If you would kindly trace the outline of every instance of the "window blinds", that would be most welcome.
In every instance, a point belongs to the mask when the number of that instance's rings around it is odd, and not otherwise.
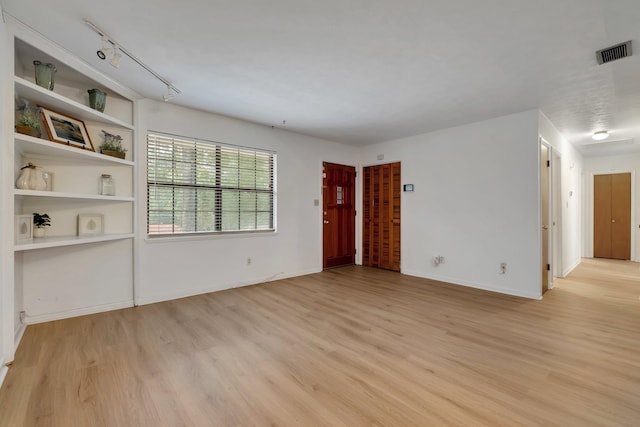
[[[147,194],[148,235],[212,232],[226,232],[274,230],[274,196],[275,153],[199,140],[156,133],[149,133],[147,139],[147,159],[148,163]]]

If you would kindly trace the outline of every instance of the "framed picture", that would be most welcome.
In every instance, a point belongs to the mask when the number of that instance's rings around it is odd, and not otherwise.
[[[18,243],[33,240],[33,214],[28,214],[26,215],[16,215],[15,234],[15,239],[16,243]]]
[[[66,115],[48,109],[44,107],[38,106],[42,109],[43,121],[50,140],[56,142],[92,151],[95,151],[84,122]]]
[[[94,236],[103,234],[104,224],[104,218],[102,214],[78,214],[78,236]]]

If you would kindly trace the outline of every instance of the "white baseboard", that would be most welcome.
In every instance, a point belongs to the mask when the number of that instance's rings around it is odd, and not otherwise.
[[[181,290],[170,292],[161,293],[138,297],[135,305],[145,305],[204,294],[214,292],[235,288],[254,285],[267,282],[322,272],[322,267],[316,268],[289,273],[279,272],[267,277],[251,279],[250,280],[235,282],[221,286],[209,286],[200,288]]]
[[[563,278],[568,276],[581,262],[581,259],[576,260],[573,264],[563,271]]]
[[[4,379],[5,379],[8,372],[8,368],[5,364],[4,360],[2,359],[0,359],[0,387],[2,386]]]
[[[121,302],[75,309],[33,316],[27,315],[24,320],[25,325],[34,324],[63,319],[104,312],[120,309],[133,307],[133,301],[131,300]]]
[[[21,321],[20,326],[16,332],[15,331],[14,345],[14,349],[17,350],[20,343],[26,330],[26,324],[22,322]]]
[[[523,292],[507,288],[503,288],[485,284],[471,282],[461,281],[452,278],[430,275],[425,275],[424,273],[404,270],[402,274],[428,279],[451,284],[489,291],[508,295],[538,300],[542,300],[542,295],[533,293]]]

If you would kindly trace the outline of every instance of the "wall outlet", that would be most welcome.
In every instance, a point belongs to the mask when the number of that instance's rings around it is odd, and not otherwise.
[[[19,312],[19,317],[21,321],[25,321],[24,320],[26,316],[26,311],[23,310]]]
[[[502,262],[501,264],[500,262],[500,274],[506,274],[507,264],[506,262]]]
[[[247,262],[248,267],[250,264],[251,266],[252,261],[253,260],[249,257],[248,257],[246,262]]]
[[[438,256],[434,256],[433,260],[433,264],[437,266],[445,262],[445,257],[440,255],[436,255]]]

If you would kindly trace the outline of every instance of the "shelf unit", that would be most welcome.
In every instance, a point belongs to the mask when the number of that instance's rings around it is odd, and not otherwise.
[[[15,76],[14,79],[16,94],[26,99],[33,101],[38,105],[42,105],[52,110],[86,121],[96,121],[111,124],[123,128],[133,130],[133,125],[93,109],[78,102],[67,98],[54,92],[43,88],[21,77]]]
[[[13,191],[15,196],[28,197],[46,197],[55,198],[72,199],[93,200],[127,202],[133,202],[134,198],[131,196],[109,196],[88,194],[76,193],[46,191],[24,190],[17,189]]]
[[[10,23],[14,54],[12,82],[16,104],[24,99],[33,107],[40,106],[84,122],[95,151],[49,141],[42,121],[40,138],[12,132],[3,152],[14,159],[4,162],[7,167],[3,176],[4,194],[10,196],[6,204],[15,216],[34,212],[47,213],[52,218],[45,237],[5,244],[2,253],[12,271],[2,275],[14,288],[13,322],[16,333],[22,326],[18,313],[25,312],[24,323],[68,317],[72,313],[98,312],[107,307],[133,306],[133,275],[136,201],[135,182],[136,175],[134,106],[138,95],[113,81],[63,49],[17,23]],[[29,162],[54,176],[52,191],[17,189],[14,184],[22,167]],[[103,131],[122,136],[128,158],[121,159],[97,153]],[[78,214],[96,213],[104,216],[104,234],[92,236],[77,236]],[[58,68],[54,90],[45,89],[35,84],[33,60],[53,63]],[[107,108],[102,113],[89,107],[87,90],[97,88],[107,93]],[[104,173],[112,174],[116,184],[116,196],[99,195],[99,178]],[[3,220],[5,235],[13,237],[16,233],[13,218]],[[6,128],[13,129],[15,122],[5,115]]]

